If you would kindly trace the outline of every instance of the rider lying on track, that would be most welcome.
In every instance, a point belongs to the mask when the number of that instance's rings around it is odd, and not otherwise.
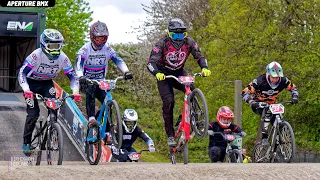
[[[292,103],[298,103],[298,91],[296,87],[288,78],[283,75],[283,70],[280,64],[274,61],[267,65],[266,69],[266,73],[259,76],[254,79],[242,92],[242,96],[244,101],[250,104],[251,108],[252,108],[253,112],[261,116],[263,111],[264,104],[273,104],[276,102],[277,98],[282,90],[285,89],[291,91],[292,99]],[[262,145],[267,145],[268,143],[267,139],[268,135],[268,127],[270,123],[273,123],[273,119],[269,119],[272,114],[267,112],[264,118],[264,127],[262,130],[262,142],[261,140]]]
[[[216,119],[217,121],[209,123],[208,134],[211,135],[215,135],[209,137],[209,156],[211,160],[211,162],[219,162],[217,161],[223,162],[225,157],[225,154],[227,146],[227,142],[223,136],[221,134],[214,134],[214,132],[219,132],[225,134],[240,133],[242,137],[246,136],[246,133],[238,126],[232,123],[234,116],[233,112],[232,112],[231,108],[230,108],[226,106],[221,106],[223,107],[220,107],[217,113]]]
[[[136,152],[136,151],[132,146],[138,137],[142,138],[148,146],[149,148],[149,152],[154,152],[155,150],[154,144],[152,139],[138,126],[137,125],[138,119],[138,115],[136,111],[132,109],[126,109],[123,114],[122,119],[124,132],[123,133],[123,140],[122,145],[120,151],[113,146],[111,147],[113,157],[119,160],[119,162],[126,162],[128,159],[128,153],[132,152]]]

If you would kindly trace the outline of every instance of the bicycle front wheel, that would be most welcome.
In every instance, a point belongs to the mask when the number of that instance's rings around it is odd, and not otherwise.
[[[113,100],[109,102],[108,107],[108,121],[110,128],[110,132],[113,145],[118,149],[120,149],[122,145],[122,140],[123,132],[122,125],[122,121],[118,104],[117,103],[115,100]]]
[[[49,165],[61,165],[63,160],[63,137],[61,128],[59,124],[57,123],[53,123],[51,126],[50,135],[47,141],[47,160]]]
[[[279,154],[280,162],[284,162],[289,163],[293,161],[295,156],[296,150],[295,140],[293,131],[291,126],[288,122],[284,121],[281,124],[280,122],[279,131],[279,141],[278,150]]]
[[[230,154],[230,162],[233,163],[241,163],[243,162],[243,158],[242,155],[238,149],[234,149]]]
[[[99,128],[98,126],[94,126],[90,128],[89,129],[87,134],[85,151],[87,155],[87,159],[90,165],[96,165],[99,163],[101,155],[101,141],[99,135]]]
[[[197,137],[202,138],[203,138],[207,135],[208,127],[208,109],[205,97],[200,89],[197,88],[192,91],[192,92],[189,96],[188,101],[190,105],[190,121],[192,129]]]

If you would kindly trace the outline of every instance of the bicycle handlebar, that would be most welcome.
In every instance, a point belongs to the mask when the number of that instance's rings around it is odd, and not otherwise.
[[[40,99],[44,100],[42,101],[47,101],[49,99],[50,99],[50,98],[44,97],[41,95],[37,93],[32,93],[35,95],[33,96],[40,97]],[[63,101],[61,102],[65,101],[65,99],[69,97],[73,99],[74,97],[74,95],[69,95],[61,99],[57,98],[51,98],[51,99],[56,99]]]
[[[180,83],[182,83],[182,81],[178,78],[176,76],[170,75],[166,75],[165,78],[172,78],[179,82]],[[195,77],[196,76],[203,76],[203,73],[199,72],[194,74],[193,75],[194,79]]]
[[[83,78],[87,80],[88,82],[98,84],[96,85],[101,85],[99,84],[103,81],[112,82],[114,82],[115,85],[117,81],[120,80],[124,79],[124,76],[119,76],[114,79],[109,79],[99,80],[101,81],[93,79],[88,79],[82,76],[82,77],[79,78]]]

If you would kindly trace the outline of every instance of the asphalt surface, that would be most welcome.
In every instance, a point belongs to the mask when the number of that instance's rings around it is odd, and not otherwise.
[[[20,155],[22,156],[23,133],[26,116],[26,105],[24,105],[23,99],[21,94],[16,94],[18,98],[22,102],[23,106],[19,105],[11,105],[15,103],[8,104],[10,105],[2,104],[0,99],[0,153],[1,161],[9,161],[11,154]],[[64,156],[63,161],[82,161],[83,159],[78,151],[74,146],[62,128],[63,133],[64,147]],[[47,111],[41,104],[40,107],[40,116],[46,117]],[[44,157],[42,160],[46,160]],[[42,153],[43,155],[46,153]]]

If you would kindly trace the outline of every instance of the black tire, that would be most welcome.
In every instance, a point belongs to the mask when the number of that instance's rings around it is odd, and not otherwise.
[[[36,165],[40,165],[41,161],[42,149],[41,150],[42,144],[42,134],[38,135],[38,134],[40,131],[40,126],[37,122],[36,124],[32,135],[31,150],[33,151],[32,154],[36,154],[36,159],[37,157],[36,164]],[[34,136],[39,135],[36,137]]]
[[[243,158],[242,155],[239,150],[235,149],[231,151],[230,156],[230,162],[233,163],[241,163],[243,162]]]
[[[269,147],[270,149],[270,146],[266,147],[265,147],[260,143],[262,142],[257,142],[259,143],[255,144],[252,157],[252,162],[255,163],[269,163],[270,161],[270,154],[266,154],[268,149]]]
[[[62,131],[60,125],[56,122],[51,125],[50,136],[47,140],[47,160],[49,165],[62,165],[63,157],[63,138]]]
[[[194,89],[190,95],[189,94],[188,100],[190,107],[190,122],[192,129],[192,130],[198,138],[203,138],[207,135],[208,127],[208,123],[209,119],[208,114],[208,108],[205,97],[200,89],[196,88],[197,89]],[[202,104],[198,103],[200,102],[201,99]]]
[[[120,112],[119,107],[116,101],[115,100],[111,100],[108,104],[108,121],[110,132],[113,145],[118,149],[120,149],[122,145],[123,136],[122,121]]]
[[[280,137],[279,142],[280,143],[277,148],[278,149],[278,153],[277,154],[279,155],[280,161],[281,162],[289,163],[294,161],[295,156],[296,152],[296,148],[294,135],[293,130],[291,126],[288,122],[284,121],[279,125],[279,133]]]
[[[174,166],[176,164],[176,160],[175,153],[171,147],[170,149],[170,156],[171,162]]]
[[[184,164],[188,164],[188,143],[185,143],[184,145],[183,154],[184,158],[183,156],[184,160]]]
[[[90,133],[94,133],[97,139],[97,141],[91,142],[86,140],[85,153],[86,151],[87,159],[90,165],[96,165],[99,163],[101,155],[101,144],[99,128],[98,126],[93,126],[88,130],[87,137],[93,137],[93,134]]]

